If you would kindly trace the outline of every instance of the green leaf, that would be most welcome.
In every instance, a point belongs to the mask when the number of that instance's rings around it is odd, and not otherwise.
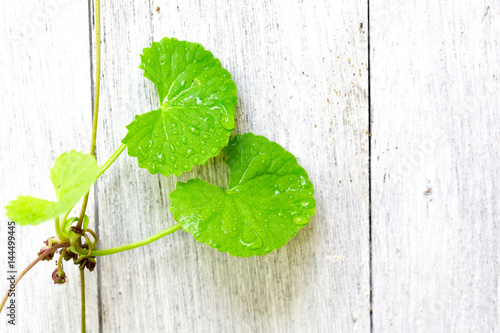
[[[129,155],[137,158],[140,167],[148,169],[153,174],[160,173],[166,176],[173,174],[178,175],[190,170],[196,165],[202,165],[210,158],[217,155],[223,147],[227,145],[230,136],[235,126],[234,120],[236,103],[236,87],[228,71],[222,68],[219,60],[213,57],[212,53],[206,50],[199,44],[182,41],[172,38],[165,38],[159,42],[154,42],[150,48],[145,48],[141,56],[142,64],[140,68],[144,69],[144,76],[149,79],[156,85],[160,99],[161,105],[159,109],[137,116],[133,122],[127,126],[128,132],[122,142],[127,145]]]
[[[308,177],[307,173],[297,162],[296,158],[279,145],[263,137],[250,134],[237,135],[229,144],[225,150],[230,171],[230,178],[227,191],[198,179],[192,179],[186,183],[178,182],[177,189],[170,193],[171,204],[170,209],[176,221],[180,222],[184,230],[193,234],[195,239],[219,250],[235,256],[248,257],[254,255],[263,255],[286,244],[297,232],[301,227],[307,224],[310,218],[315,212],[314,188]]]
[[[56,159],[50,175],[56,194],[57,201],[49,201],[30,196],[21,196],[10,202],[6,209],[8,218],[17,223],[23,225],[35,225],[48,220],[55,218],[71,209],[89,190],[92,185],[95,181],[99,172],[99,168],[95,159],[92,155],[82,153],[82,152],[71,151],[70,153],[64,153]]]

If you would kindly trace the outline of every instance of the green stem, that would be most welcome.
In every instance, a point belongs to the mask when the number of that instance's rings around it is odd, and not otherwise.
[[[83,221],[85,214],[86,208],[88,203],[89,195],[89,191],[85,196],[83,200],[82,207],[79,217],[79,219],[76,226],[77,230],[80,230],[82,227]]]
[[[98,240],[98,236],[97,235],[92,229],[88,228],[87,231],[88,232],[93,236],[94,240],[94,244],[97,244]]]
[[[139,241],[120,246],[113,248],[102,250],[97,250],[92,252],[92,256],[104,256],[121,252],[130,250],[146,245],[155,241],[180,229],[182,224],[178,223],[174,225],[149,237]],[[88,255],[89,251],[81,249],[77,249],[77,252],[82,255]]]
[[[61,230],[60,221],[59,217],[56,217],[55,220],[55,226],[56,234],[59,240],[63,241],[67,239],[66,238],[63,234]]]
[[[84,235],[83,235],[87,243],[89,250],[88,256],[92,256],[92,252],[95,245],[93,242],[91,242],[87,234],[85,232]]]
[[[62,268],[62,260],[64,257],[67,251],[67,248],[64,248],[61,253],[58,260],[57,265],[61,270]]]
[[[85,267],[81,268],[80,267],[80,272],[81,292],[81,333],[85,333],[86,329],[86,318],[85,313],[86,315],[85,306],[85,286],[84,269]]]
[[[62,222],[64,225],[64,221],[65,223],[71,211],[74,207],[74,205],[72,208],[67,211],[61,220],[61,224]],[[66,234],[64,230],[61,231],[67,236],[65,237],[69,237],[70,236]]]
[[[95,156],[95,150],[97,130],[98,120],[99,99],[100,93],[101,52],[100,33],[100,0],[95,0],[95,11],[96,33],[96,78],[94,100],[94,105],[93,120],[91,141],[90,154]],[[80,214],[79,219],[76,226],[77,229],[81,229],[88,201],[89,193],[87,193],[84,198]]]
[[[126,146],[125,144],[121,144],[118,149],[114,152],[106,162],[104,165],[103,164],[99,170],[99,173],[97,177],[98,178],[108,169],[121,154],[126,148]]]
[[[101,59],[100,24],[100,0],[96,0],[95,5],[96,38],[96,78],[94,100],[93,127],[92,130],[91,145],[90,154],[95,155],[96,138],[98,121],[99,100],[100,94],[100,83],[101,63]]]

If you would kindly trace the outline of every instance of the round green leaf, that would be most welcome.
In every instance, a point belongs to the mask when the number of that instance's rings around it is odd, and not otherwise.
[[[230,171],[230,178],[227,191],[198,179],[192,179],[186,183],[178,182],[177,189],[170,193],[171,204],[170,208],[175,220],[181,223],[183,229],[193,235],[195,239],[219,250],[235,256],[248,257],[254,255],[263,255],[286,244],[310,218],[315,212],[314,188],[305,170],[299,166],[295,157],[279,145],[263,137],[250,134],[237,135],[229,144],[225,150]]]
[[[92,185],[96,180],[99,170],[96,160],[94,156],[73,150],[69,153],[64,153],[56,159],[50,175],[56,194],[57,201],[50,201],[30,196],[20,196],[15,200],[11,201],[6,208],[8,218],[17,223],[23,225],[35,225],[48,220],[55,218],[71,209],[89,190]]]
[[[235,126],[234,120],[236,103],[236,87],[228,71],[222,68],[219,60],[213,57],[212,53],[206,50],[199,44],[182,41],[172,38],[165,38],[159,42],[154,42],[151,47],[143,50],[141,69],[145,69],[144,75],[156,85],[161,103],[160,109],[137,116],[133,122],[127,126],[128,132],[122,142],[127,145],[129,155],[137,158],[140,167],[148,169],[153,174],[160,173],[166,176],[173,174],[178,175],[190,170],[196,165],[202,165],[210,158],[217,155],[223,147],[227,145],[230,136]]]

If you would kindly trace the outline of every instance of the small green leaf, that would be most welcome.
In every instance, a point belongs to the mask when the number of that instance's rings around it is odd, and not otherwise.
[[[127,145],[129,155],[137,158],[140,167],[148,169],[153,174],[160,173],[166,176],[173,174],[178,175],[190,170],[196,165],[202,165],[210,158],[217,155],[223,147],[227,145],[230,136],[235,126],[234,120],[236,103],[236,87],[228,71],[222,68],[219,60],[213,57],[212,53],[206,50],[199,44],[182,41],[172,38],[165,38],[159,42],[154,42],[150,48],[145,48],[141,56],[142,64],[140,68],[144,69],[144,76],[149,79],[156,85],[160,99],[161,105],[159,109],[137,116],[133,122],[127,126],[128,132],[122,142]]]
[[[222,252],[227,252],[235,256],[248,257],[254,255],[263,255],[286,244],[297,232],[301,227],[307,224],[310,218],[315,212],[314,188],[308,177],[307,173],[297,162],[296,158],[279,145],[263,137],[248,133],[244,135],[237,135],[229,144],[225,150],[230,171],[230,178],[227,191],[198,179],[192,179],[186,183],[178,182],[177,189],[170,193],[171,204],[170,209],[176,221],[180,222],[184,230],[193,234],[194,238],[215,248]]]
[[[95,159],[92,155],[82,153],[82,152],[71,151],[70,153],[64,153],[56,159],[50,175],[56,194],[57,202],[49,201],[30,196],[21,196],[10,202],[6,209],[8,218],[17,223],[23,225],[35,225],[48,220],[55,218],[71,209],[89,190],[92,185],[95,181],[99,172],[99,168]]]

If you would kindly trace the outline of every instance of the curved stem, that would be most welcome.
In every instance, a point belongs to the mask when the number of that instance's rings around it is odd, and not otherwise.
[[[61,270],[62,268],[62,260],[64,257],[67,251],[67,248],[64,248],[61,253],[58,260],[57,265]]]
[[[63,217],[64,218],[60,220],[64,223],[67,219],[71,211],[74,207],[74,205],[72,208],[67,211]]]
[[[74,206],[66,212],[62,219],[60,219],[60,223],[62,223],[64,227],[64,224],[66,221],[70,213]],[[69,234],[62,228],[60,229],[62,233],[65,237],[65,239],[67,239],[69,238]]]
[[[82,248],[81,245],[81,235],[78,235],[75,241],[75,238],[71,239],[71,243],[70,250],[75,253],[77,253],[83,255],[87,255],[88,253],[88,251]]]
[[[89,249],[88,255],[91,256],[92,256],[93,246],[94,248],[94,243],[90,241],[90,240],[87,234],[85,232],[84,235],[83,235],[87,243],[87,245]]]
[[[84,267],[80,269],[80,273],[81,293],[81,333],[85,333],[86,327],[86,319],[85,312],[86,314],[85,305],[85,282],[84,271]]]
[[[95,150],[97,130],[98,121],[98,117],[100,86],[100,76],[101,60],[100,25],[100,0],[95,0],[95,10],[96,32],[96,78],[94,100],[94,105],[93,120],[91,141],[90,154],[95,156]],[[84,198],[82,205],[82,208],[80,213],[79,220],[76,225],[77,229],[81,229],[88,201],[89,193],[87,193]]]
[[[155,241],[180,229],[182,224],[178,223],[177,224],[155,234],[149,237],[139,241],[120,246],[113,248],[102,250],[97,250],[92,252],[92,256],[103,256],[113,254],[130,250],[146,245]],[[90,251],[77,249],[78,254],[87,255]]]
[[[60,221],[59,217],[56,217],[55,220],[55,226],[56,236],[57,236],[59,240],[65,240],[65,238],[61,230]]]
[[[99,169],[99,173],[97,177],[98,178],[106,171],[121,154],[126,148],[126,146],[125,144],[121,144],[117,150],[113,153],[103,166]]]
[[[98,241],[98,237],[97,235],[92,229],[88,228],[87,231],[88,232],[93,236],[94,240],[94,244],[96,244]]]
[[[65,243],[57,244],[50,248],[46,250],[35,259],[31,264],[26,267],[23,271],[17,278],[14,283],[14,286],[10,288],[9,289],[4,297],[2,302],[0,305],[0,313],[3,308],[7,300],[10,293],[15,287],[25,274],[34,266],[48,255],[53,252],[57,249],[63,247],[69,247],[71,244],[68,242]]]

